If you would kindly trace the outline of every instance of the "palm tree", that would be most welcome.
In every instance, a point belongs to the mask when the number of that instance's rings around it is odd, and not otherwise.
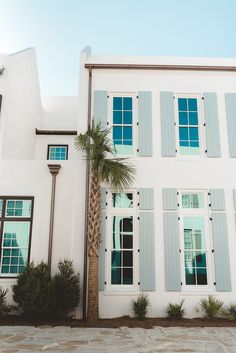
[[[124,161],[124,158],[114,158],[114,149],[109,137],[110,133],[110,129],[102,129],[100,124],[96,125],[93,123],[84,134],[79,134],[75,139],[75,147],[79,150],[85,153],[89,166],[89,194],[88,217],[88,227],[87,231],[88,245],[89,271],[88,276],[88,307],[87,318],[89,321],[99,319],[98,283],[98,262],[100,238],[100,184],[104,183],[115,190],[120,190],[130,187],[134,178],[135,168],[130,164]]]

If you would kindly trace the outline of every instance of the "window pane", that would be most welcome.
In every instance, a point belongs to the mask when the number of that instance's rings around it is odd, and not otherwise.
[[[114,126],[113,129],[113,140],[122,140],[122,127],[120,127]]]
[[[113,111],[113,123],[116,124],[122,124],[122,111]]]
[[[122,110],[122,98],[120,97],[114,97],[113,100],[113,110]]]
[[[2,216],[3,202],[4,201],[0,199],[0,218]]]
[[[132,110],[132,97],[124,97],[123,100],[123,109],[126,110]]]
[[[21,270],[26,265],[28,256],[29,239],[30,227],[30,222],[4,222],[3,234],[2,245],[1,268],[1,273],[15,274],[19,273],[19,268],[21,265]]]
[[[187,194],[182,194],[182,207],[185,208],[204,208],[204,194],[202,193],[195,194],[193,193],[189,193]]]
[[[198,113],[196,112],[190,112],[189,115],[189,124],[192,125],[198,125]]]
[[[179,98],[178,101],[178,110],[181,111],[187,111],[187,99],[185,98]]]
[[[133,194],[131,193],[112,193],[112,201],[113,207],[118,208],[132,208],[133,206]]]
[[[124,127],[123,130],[124,138],[123,136],[124,140],[131,140],[132,142],[132,127]]]
[[[198,285],[207,285],[207,269],[205,268],[197,268],[197,281]]]
[[[182,125],[188,125],[188,113],[186,112],[179,112],[179,124]]]
[[[190,140],[198,141],[199,137],[198,136],[198,128],[189,128],[190,136]]]
[[[67,150],[68,150],[67,146],[49,146],[49,154],[48,159],[51,160],[66,160],[67,158]]]
[[[121,284],[121,268],[112,268],[111,273],[111,284]]]
[[[131,284],[129,285],[133,284],[133,269],[131,268],[124,268],[123,271],[123,284]]]
[[[131,251],[123,251],[123,267],[132,267],[133,263],[133,252]]]
[[[124,111],[123,116],[123,124],[132,124],[132,111]]]
[[[121,265],[121,251],[112,251],[112,267],[120,267]]]
[[[31,213],[32,201],[30,200],[7,200],[6,211],[6,217],[31,217]]]
[[[197,99],[195,98],[189,98],[188,101],[188,110],[191,111],[195,111],[196,113],[197,109]]]
[[[180,140],[189,140],[188,128],[186,128],[180,127],[179,130],[179,136]]]

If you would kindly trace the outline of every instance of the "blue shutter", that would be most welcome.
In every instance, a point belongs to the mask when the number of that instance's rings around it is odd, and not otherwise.
[[[214,250],[215,275],[216,283],[216,291],[231,291],[231,279],[229,259],[228,239],[227,230],[227,222],[225,213],[216,212],[212,214],[212,230]]]
[[[232,157],[236,157],[236,93],[226,93],[225,96],[226,110],[227,122],[228,132],[229,144],[229,148],[230,156]]]
[[[108,92],[106,91],[94,91],[94,105],[93,118],[96,124],[100,123],[102,128],[104,129],[107,128],[108,112],[108,100],[107,95],[108,97]]]
[[[140,275],[139,279],[140,283],[140,291],[155,291],[155,266],[154,229],[154,212],[139,212],[139,242],[140,246],[139,261],[139,267]]]
[[[165,188],[167,189],[163,189],[163,209],[168,210],[176,210],[178,207],[178,202],[177,189],[173,188]]]
[[[217,101],[217,97],[216,93],[204,93],[204,118],[206,126],[205,127],[206,140],[207,154],[208,157],[220,157],[221,155],[220,138],[219,129],[218,112]]]
[[[153,210],[154,208],[154,201],[153,188],[143,188],[139,189],[139,209],[142,210]]]
[[[101,211],[100,233],[100,238],[99,257],[99,291],[104,291],[105,287],[105,237],[106,219],[106,211]]]
[[[139,141],[138,142],[139,156],[143,157],[147,157],[152,156],[152,93],[150,92],[138,92],[138,137]]]
[[[165,257],[165,285],[167,291],[180,291],[181,289],[180,263],[180,259],[179,248],[180,250],[179,241],[179,229],[178,212],[164,212],[164,235]]]
[[[225,199],[224,190],[222,189],[211,189],[208,191],[210,191],[211,209],[213,211],[218,211],[225,210]]]
[[[160,92],[160,98],[161,120],[161,136],[162,156],[172,157],[171,156],[176,156],[176,152],[175,129],[175,118],[174,103],[173,92]]]

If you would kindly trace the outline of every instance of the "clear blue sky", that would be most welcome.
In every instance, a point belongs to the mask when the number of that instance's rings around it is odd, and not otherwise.
[[[91,45],[93,53],[102,54],[143,55],[154,56],[205,56],[236,57],[236,0],[116,0],[0,0],[0,53],[11,53],[32,46],[36,47],[41,87],[43,94],[56,94],[69,95],[78,93],[79,55],[84,46]]]

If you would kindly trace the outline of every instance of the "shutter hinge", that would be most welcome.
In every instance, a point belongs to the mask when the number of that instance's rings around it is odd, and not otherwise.
[[[181,253],[181,249],[179,249],[179,253]]]
[[[181,283],[181,287],[183,285],[182,281]]]
[[[137,122],[137,127],[139,124],[139,122]]]
[[[107,252],[107,249],[105,249],[105,252]]]
[[[176,126],[176,122],[174,122],[174,126]]]
[[[108,94],[107,97],[108,98],[110,98]]]
[[[140,220],[140,217],[137,217],[138,220]]]
[[[137,100],[139,97],[140,96],[136,96]]]
[[[137,149],[137,152],[139,152],[139,149]]]
[[[208,194],[209,197],[211,195],[209,191]]]
[[[205,150],[205,153],[207,153],[207,150]]]
[[[175,150],[176,154],[178,152],[176,148]]]
[[[109,125],[109,122],[107,122],[107,125]]]
[[[216,285],[216,282],[214,282],[214,285]]]
[[[177,206],[178,207],[181,205],[178,203]]]
[[[106,221],[108,217],[106,215],[105,217]]]
[[[210,202],[209,207],[211,207],[211,203]]]
[[[180,220],[180,217],[178,217],[178,220]]]
[[[203,123],[204,128],[206,125],[206,123]]]
[[[212,221],[212,217],[210,217],[210,221]]]
[[[177,190],[177,195],[179,195],[179,192]]]
[[[106,204],[105,202],[106,206],[108,205],[107,201]]]
[[[137,203],[137,207],[138,206],[141,204]]]
[[[204,100],[204,97],[202,97],[202,100]]]
[[[138,285],[140,285],[140,282],[138,282]]]
[[[140,194],[138,190],[137,194],[139,195]]]
[[[108,191],[106,191],[106,194],[108,194]]]
[[[105,280],[104,284],[106,285],[107,283]]]
[[[173,99],[175,99],[175,96],[173,96]]]
[[[214,253],[214,249],[212,249],[212,253]]]
[[[138,253],[140,253],[140,249],[138,249]]]

